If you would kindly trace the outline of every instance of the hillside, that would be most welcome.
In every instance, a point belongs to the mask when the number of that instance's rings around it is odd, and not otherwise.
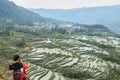
[[[106,26],[110,29],[115,32],[119,32],[118,33],[120,32],[119,26],[120,28],[120,15],[119,17],[120,11],[120,5],[115,5],[117,6],[112,6],[96,7],[84,8],[68,9],[63,10],[65,9],[29,9],[29,10],[34,12],[37,13],[38,13],[42,16],[55,19],[66,21],[76,22],[82,24],[102,24]]]
[[[33,23],[39,23],[43,24],[47,23],[51,23],[51,24],[55,23],[59,22],[57,23],[62,23],[59,21],[50,19],[39,16],[39,15],[27,10],[27,9],[24,8],[16,5],[11,1],[7,0],[0,0],[0,26],[5,25],[10,27],[16,25],[29,25],[30,26],[35,24]]]
[[[81,31],[87,30],[87,32],[91,31],[95,31],[95,33],[97,28],[97,32],[109,32],[111,31],[104,26],[102,25],[83,25],[67,22],[60,21],[48,18],[45,18],[38,15],[32,12],[31,12],[24,8],[16,5],[12,2],[8,0],[0,0],[0,14],[1,12],[0,19],[0,28],[4,30],[6,29],[8,30],[12,30],[24,32],[34,32],[32,33],[37,32],[39,34],[40,31],[42,34],[46,32],[55,31],[55,30],[59,32],[61,32],[56,29],[57,28],[65,31],[63,32],[64,31],[60,31],[63,33],[67,32],[66,33],[70,32],[74,33],[75,32],[75,28],[77,28],[79,32],[80,31],[83,30]],[[69,28],[73,29],[72,31],[68,31],[70,30]],[[100,26],[99,27],[99,28],[96,27]],[[67,26],[68,28],[68,29],[66,28]],[[83,28],[80,28],[81,27]],[[46,31],[47,30],[49,31]]]
[[[3,23],[1,22],[5,23],[3,22],[8,23],[20,24],[23,25],[28,24],[28,25],[32,24],[33,20],[35,21],[35,18],[37,18],[37,15],[23,8],[16,5],[12,2],[11,2],[8,0],[0,0],[0,15],[1,13],[0,18],[0,22]]]
[[[6,68],[8,65],[12,63],[12,57],[14,53],[19,53],[23,61],[27,62],[29,66],[30,67],[26,70],[27,76],[30,80],[120,80],[120,53],[119,55],[120,49],[120,36],[111,32],[110,30],[103,25],[96,24],[94,25],[89,25],[73,23],[60,21],[42,17],[23,8],[18,6],[11,2],[7,0],[1,0],[0,4],[0,11],[2,15],[0,19],[0,79],[7,80],[12,80],[12,71],[8,71]],[[31,16],[35,16],[33,17],[31,21]],[[4,7],[4,9],[2,8],[1,7]],[[18,11],[16,10],[19,9]],[[12,11],[13,13],[10,12]],[[25,15],[25,20],[24,18]]]

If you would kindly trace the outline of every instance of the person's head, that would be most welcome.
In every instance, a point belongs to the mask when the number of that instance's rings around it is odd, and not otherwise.
[[[18,54],[14,54],[13,56],[13,60],[16,61],[17,61],[21,58],[20,57]]]

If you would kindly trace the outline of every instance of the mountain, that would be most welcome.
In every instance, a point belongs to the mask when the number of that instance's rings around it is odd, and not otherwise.
[[[37,16],[37,15],[23,8],[16,5],[12,2],[11,2],[8,0],[0,0],[0,15],[1,13],[0,18],[1,22],[0,20],[1,24],[2,22],[5,23],[14,23],[24,25],[25,24],[29,24],[30,25]]]
[[[15,24],[20,25],[30,25],[30,26],[34,24],[35,23],[44,23],[42,24],[47,23],[52,23],[50,24],[55,23],[57,23],[58,21],[42,17],[37,14],[30,11],[22,7],[18,6],[11,1],[7,0],[0,0],[0,26],[4,26],[2,25],[6,26],[4,25],[10,26],[10,25],[14,26]],[[60,23],[60,21],[58,22]]]
[[[120,15],[119,17],[120,11],[120,5],[114,5],[116,6],[111,6],[97,7],[83,8],[67,9],[29,9],[29,10],[34,12],[37,13],[38,13],[42,16],[55,19],[66,21],[77,22],[75,23],[86,24],[102,24],[106,26],[110,29],[114,31],[115,32],[120,32],[120,28],[119,30],[120,24]]]
[[[103,31],[107,32],[111,32],[106,28],[104,27],[106,26],[100,25],[82,25],[68,22],[60,21],[53,19],[42,17],[39,15],[26,9],[22,7],[18,6],[12,2],[8,0],[0,0],[0,15],[1,13],[0,18],[0,29],[5,29],[12,30],[10,29],[23,32],[31,32],[38,33],[42,32],[44,33],[48,31],[50,31],[51,32],[56,30],[57,32],[64,33],[68,32],[72,33],[76,31],[76,29],[72,28],[73,30],[70,31],[70,28],[73,27],[79,26],[79,27],[81,26],[83,30],[87,29],[89,32],[89,30],[95,32],[93,31],[97,32],[95,31],[101,32],[99,31],[105,32]],[[82,30],[80,29],[79,29],[78,32]],[[99,26],[101,28],[96,28]],[[69,29],[66,27],[70,27]],[[59,28],[60,27],[62,28]],[[57,28],[59,29],[56,29]]]

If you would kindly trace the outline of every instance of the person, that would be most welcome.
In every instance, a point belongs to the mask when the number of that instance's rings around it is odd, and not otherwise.
[[[20,57],[18,54],[14,54],[13,58],[14,62],[13,63],[9,65],[9,70],[13,70],[13,80],[26,80],[26,74],[25,69],[29,68],[28,67],[27,63],[22,61],[20,58]]]

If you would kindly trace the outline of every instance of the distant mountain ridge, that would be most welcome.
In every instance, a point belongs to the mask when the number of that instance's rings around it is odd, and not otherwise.
[[[69,29],[67,29],[67,26],[71,28],[75,28],[77,25],[79,29],[80,25],[83,29],[82,30],[88,29],[86,30],[96,31],[96,29],[98,33],[98,31],[100,32],[107,31],[105,32],[110,32],[105,26],[101,25],[84,25],[72,23],[68,22],[60,21],[54,19],[42,17],[39,15],[24,8],[16,5],[12,2],[8,0],[0,0],[0,29],[5,30],[13,30],[27,32],[36,32],[40,33],[40,28],[43,32],[42,28],[43,29],[44,27],[45,31],[44,32],[48,30],[54,31],[57,30],[56,28],[62,28],[60,29],[61,31],[62,32],[66,30],[68,30],[65,32],[69,32]],[[99,26],[99,28],[96,27]],[[62,29],[63,28],[65,29]],[[58,31],[59,33],[59,30]]]
[[[35,23],[44,23],[42,24],[47,23],[54,23],[52,22],[56,23],[61,21],[58,21],[42,17],[37,14],[26,9],[22,7],[18,6],[11,1],[7,0],[0,0],[0,26],[7,25],[7,24],[10,25],[12,24],[12,26],[16,24],[19,25],[33,25]]]
[[[66,10],[62,9],[29,9],[29,10],[34,12],[40,14],[40,16],[51,18],[65,21],[69,21],[82,24],[102,24],[106,26],[110,29],[114,31],[115,32],[120,32],[120,15],[119,17],[120,11],[120,5],[113,5],[115,6],[111,6],[97,7],[84,8],[68,9],[64,9]]]

